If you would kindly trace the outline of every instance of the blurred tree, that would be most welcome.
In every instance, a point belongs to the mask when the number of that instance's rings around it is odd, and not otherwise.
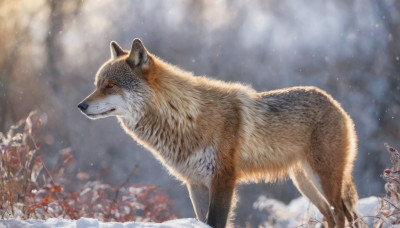
[[[64,82],[60,81],[62,74],[58,67],[62,62],[64,46],[60,41],[62,36],[62,32],[65,27],[79,12],[83,4],[81,0],[64,1],[58,0],[40,0],[29,2],[21,0],[16,0],[11,2],[4,0],[0,0],[0,20],[4,22],[0,24],[0,49],[2,52],[0,59],[0,129],[7,129],[8,125],[18,120],[32,109],[41,106],[49,106],[51,110],[46,111],[56,112],[61,119],[64,115],[59,106],[60,104],[59,99],[63,94],[61,89]],[[61,131],[54,131],[61,134],[63,141],[67,141],[68,133]],[[40,54],[44,54],[45,59],[42,58]],[[44,95],[49,99],[42,99]]]
[[[46,36],[45,43],[46,59],[47,61],[45,71],[45,77],[50,86],[50,90],[48,93],[49,110],[52,114],[52,120],[55,122],[61,122],[66,119],[65,104],[61,102],[61,98],[66,97],[66,93],[70,92],[64,85],[66,80],[61,79],[69,78],[60,69],[62,66],[64,54],[63,53],[66,47],[62,44],[61,39],[63,35],[63,31],[67,25],[73,21],[73,18],[77,16],[84,2],[80,0],[62,1],[64,0],[46,0],[46,7],[50,10],[47,22],[48,22],[48,30]],[[67,128],[60,128],[55,124],[51,126],[50,130],[53,130],[55,141],[61,142],[60,149],[66,146],[70,145],[70,133]]]
[[[1,52],[0,59],[0,131],[7,128],[5,125],[8,117],[12,123],[18,120],[14,118],[15,114],[12,99],[10,93],[10,83],[13,79],[13,75],[17,66],[17,62],[20,56],[24,46],[26,46],[30,39],[28,27],[29,23],[25,20],[19,20],[21,4],[23,4],[21,0],[17,0],[10,4],[7,0],[2,0],[0,3],[0,19],[3,23],[0,24],[0,47]]]
[[[47,6],[50,10],[48,21],[48,31],[46,39],[47,70],[48,76],[49,74],[50,84],[53,91],[54,95],[58,97],[60,93],[59,89],[61,84],[60,81],[61,74],[59,68],[60,62],[62,62],[63,52],[64,47],[60,41],[63,34],[63,30],[66,24],[71,22],[74,17],[78,14],[83,4],[83,0],[62,1],[64,0],[46,0]]]

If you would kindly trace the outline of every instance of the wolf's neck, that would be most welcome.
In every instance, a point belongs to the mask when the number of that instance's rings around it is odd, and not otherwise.
[[[141,117],[136,120],[129,118],[121,118],[124,128],[137,140],[148,148],[158,152],[166,160],[181,160],[183,156],[189,154],[185,151],[191,151],[198,140],[193,134],[196,130],[196,118],[200,115],[201,107],[198,91],[191,85],[186,85],[177,78],[164,78],[163,84],[157,89],[152,89],[152,96],[142,111]]]

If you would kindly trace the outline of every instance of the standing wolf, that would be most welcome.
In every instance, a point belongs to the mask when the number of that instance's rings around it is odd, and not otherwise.
[[[130,51],[123,50],[117,43],[111,42],[111,59],[100,68],[95,78],[96,90],[78,105],[79,109],[90,118],[94,119],[112,116],[116,116],[127,133],[153,153],[156,158],[175,176],[186,184],[198,219],[206,222],[213,227],[225,227],[235,204],[235,187],[237,183],[262,180],[269,181],[289,175],[300,192],[314,203],[323,215],[329,227],[344,227],[346,217],[349,222],[354,221],[356,215],[354,206],[358,198],[355,186],[352,179],[353,162],[357,151],[357,140],[353,122],[337,101],[323,91],[314,87],[297,87],[258,93],[246,86],[236,83],[228,83],[203,77],[197,77],[163,61],[147,51],[140,39],[135,39]]]

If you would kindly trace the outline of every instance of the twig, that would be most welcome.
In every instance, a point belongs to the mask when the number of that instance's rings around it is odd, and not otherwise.
[[[371,218],[378,219],[376,218],[380,219],[382,217],[378,216],[370,216],[366,215],[366,216],[359,217],[353,221],[351,225],[353,225],[357,224],[358,220],[359,221],[363,222],[366,226],[368,226],[367,222],[363,219],[366,218]]]
[[[308,223],[311,221],[312,222],[316,223],[325,224],[323,222],[311,217],[310,217],[307,223],[307,224],[300,224],[302,225],[297,226],[297,228],[306,226],[307,228],[309,224]]]
[[[398,212],[395,212],[387,216],[388,217],[394,216],[395,215],[400,214],[400,211],[396,211]]]
[[[108,209],[108,213],[106,217],[106,221],[110,218],[111,214],[111,210],[113,206],[114,205],[116,204],[118,197],[119,192],[122,187],[127,184],[130,178],[134,173],[138,167],[140,165],[136,164],[130,172],[126,179],[125,180],[119,187],[115,189],[115,195],[113,201],[113,202]]]
[[[57,185],[54,179],[44,162],[40,155],[37,155],[38,158],[41,162],[46,171],[50,178],[54,186],[56,186]],[[39,150],[39,148],[36,143],[35,140],[34,140],[32,135],[31,134],[29,135],[35,148],[35,150]],[[55,191],[57,198],[61,203],[61,198],[59,196],[57,191]]]
[[[390,204],[395,208],[398,210],[400,210],[399,208],[387,199],[385,198],[382,199],[384,200]]]
[[[38,158],[41,162],[46,171],[50,178],[53,184],[56,185],[56,183],[53,178],[50,172],[45,164],[43,160],[40,156],[39,154],[38,157]]]
[[[399,185],[400,185],[400,181],[393,177],[388,177],[389,180],[390,178],[390,180],[395,182]],[[393,171],[393,173],[394,173],[394,172]]]

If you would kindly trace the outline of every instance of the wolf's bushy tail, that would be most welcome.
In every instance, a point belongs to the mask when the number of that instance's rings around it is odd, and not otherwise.
[[[358,196],[355,185],[353,181],[352,177],[350,177],[350,180],[344,182],[343,190],[342,195],[342,200],[343,200],[345,205],[348,210],[353,210],[358,200]]]
[[[353,223],[353,221],[357,220],[358,216],[354,208],[358,200],[358,196],[355,185],[351,176],[350,178],[343,183],[342,192],[342,202],[345,214],[346,217],[349,223]],[[356,225],[355,223],[356,227],[358,227],[357,223]]]

